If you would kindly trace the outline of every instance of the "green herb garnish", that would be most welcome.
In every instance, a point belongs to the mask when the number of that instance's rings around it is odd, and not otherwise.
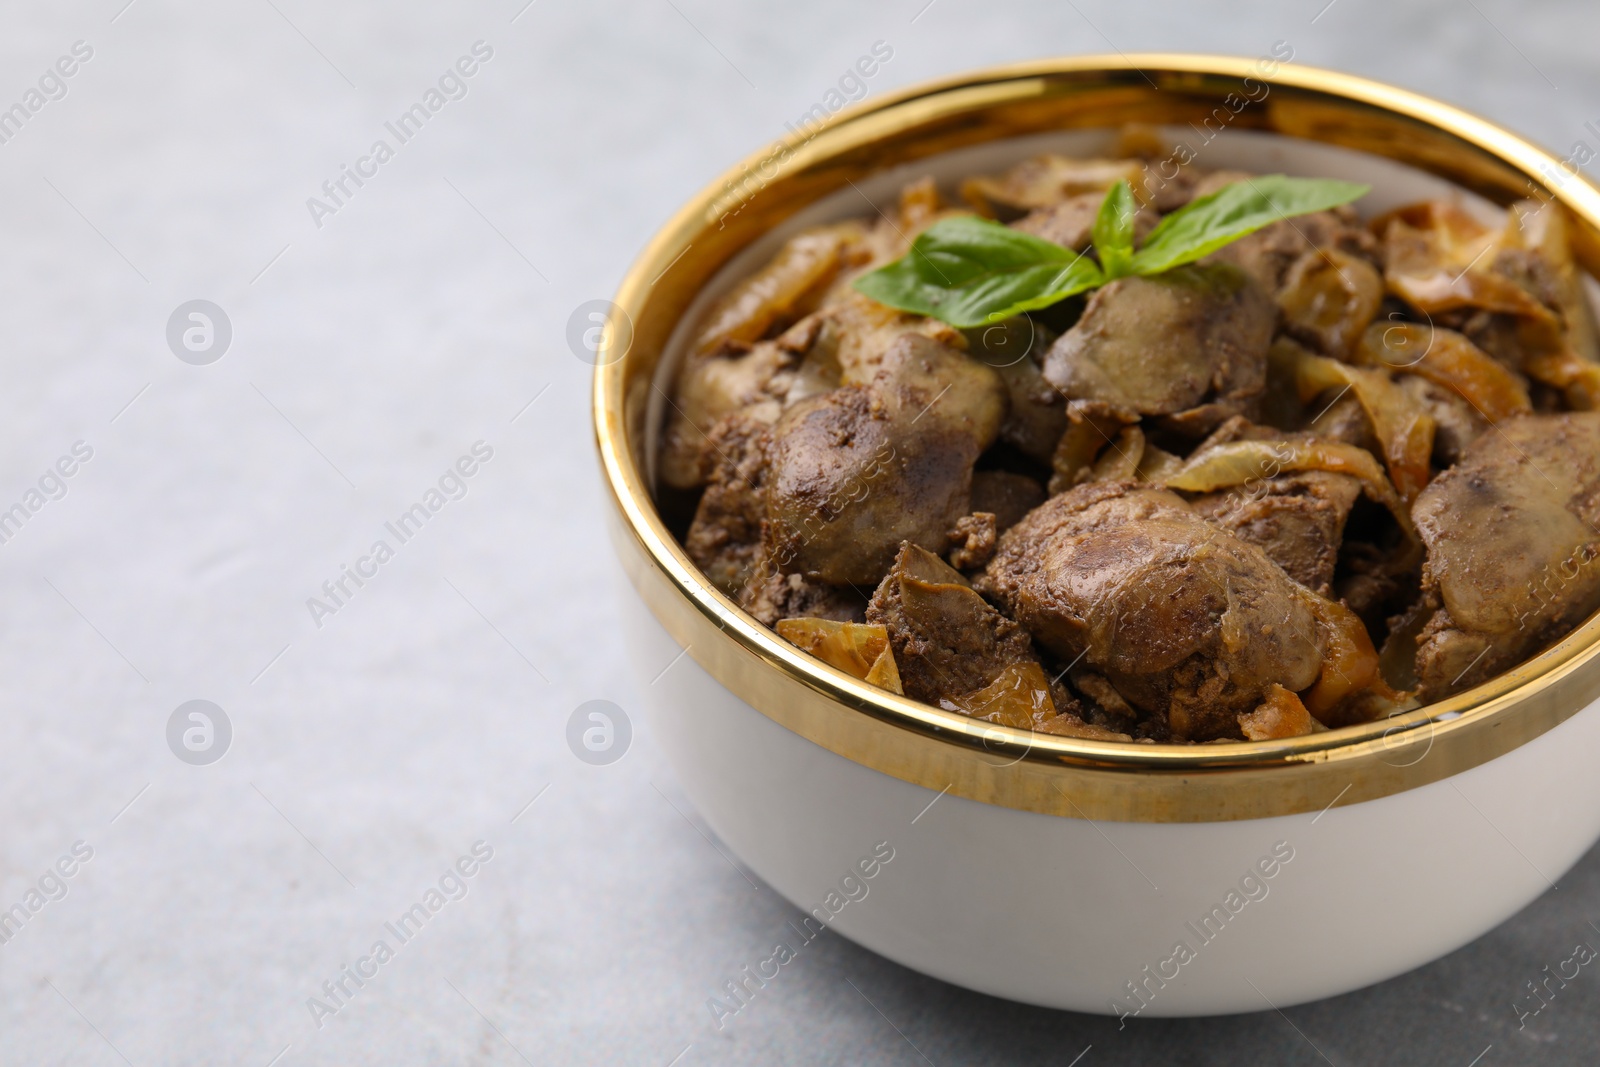
[[[1110,188],[1093,224],[1092,241],[1098,259],[972,215],[942,219],[917,236],[908,255],[855,280],[854,289],[888,306],[933,317],[960,328],[982,326],[1028,311],[1041,309],[1120,277],[1157,274],[1194,261],[1273,222],[1350,203],[1369,192],[1369,185],[1342,181],[1269,175],[1230,184],[1165,216],[1135,251],[1134,220],[1138,205],[1126,179]]]

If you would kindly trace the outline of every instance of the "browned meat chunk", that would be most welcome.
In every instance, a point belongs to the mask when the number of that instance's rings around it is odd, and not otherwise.
[[[1294,580],[1320,595],[1329,596],[1347,518],[1362,490],[1356,478],[1324,471],[1307,471],[1282,475],[1200,496],[1191,502],[1198,513],[1247,542],[1258,546]]]
[[[1381,457],[1383,451],[1360,399],[1347,388],[1330,389],[1319,395],[1305,408],[1310,415],[1305,431],[1324,439],[1354,445]]]
[[[1097,400],[1145,415],[1171,415],[1189,410],[1212,398],[1234,400],[1257,396],[1265,389],[1267,355],[1277,310],[1262,289],[1234,266],[1184,266],[1154,277],[1125,277],[1096,290],[1081,319],[1050,348],[1043,377],[1071,398]]]
[[[803,399],[830,391],[842,385],[842,368],[838,362],[839,334],[834,317],[828,311],[820,311],[802,320],[784,334],[785,339],[793,338],[799,359],[791,372],[783,376],[787,386],[781,400],[781,407],[787,407]]]
[[[1169,213],[1188,204],[1198,197],[1216,192],[1228,184],[1256,177],[1248,172],[1232,170],[1208,170],[1192,163],[1184,164],[1179,162],[1168,149],[1163,149],[1155,167],[1146,171],[1142,201],[1161,213]],[[1178,164],[1176,173],[1167,174],[1174,164]]]
[[[959,347],[964,341],[961,333],[953,327],[934,319],[927,319],[891,309],[851,290],[845,290],[838,294],[822,313],[829,321],[835,352],[833,357],[840,370],[842,385],[868,385],[882,365],[886,355],[900,337],[909,332],[919,333],[939,341]]]
[[[760,416],[770,423],[778,415],[777,401],[788,387],[784,373],[797,361],[794,344],[756,343],[795,319],[839,270],[850,247],[862,240],[867,230],[859,223],[851,222],[806,231],[791,239],[768,265],[737,284],[709,310],[693,346],[678,371],[660,457],[660,477],[669,486],[688,489],[701,484],[707,472],[702,461],[704,438],[724,415],[765,404]]]
[[[795,404],[772,430],[764,535],[767,553],[779,571],[835,584],[875,585],[889,567],[902,540],[944,552],[956,520],[969,513],[973,462],[996,437],[1005,412],[1004,388],[994,371],[956,350],[919,335],[903,335],[887,353],[882,367],[869,387],[849,386]]]
[[[1428,551],[1424,572],[1425,592],[1441,605],[1419,638],[1416,661],[1421,700],[1437,700],[1486,680],[1540,648],[1600,607],[1600,438],[1600,413],[1522,416],[1499,424],[1499,432],[1484,434],[1467,449],[1458,465],[1433,480],[1412,510]]]
[[[1004,213],[1009,216],[1059,203],[1072,197],[1091,192],[1102,194],[1119,180],[1129,180],[1137,189],[1142,183],[1143,164],[1136,160],[1071,159],[1050,153],[1025,160],[998,177],[976,177],[964,181],[961,186],[962,197],[982,213],[991,217]]]
[[[1091,245],[1093,225],[1105,197],[1103,191],[1076,195],[1056,204],[1036,209],[1011,224],[1012,228],[1076,251],[1087,251]],[[1159,215],[1147,208],[1140,208],[1134,218],[1134,236],[1136,242],[1142,242],[1159,220]]]
[[[1105,677],[1080,666],[1071,670],[1070,676],[1073,688],[1094,705],[1089,713],[1119,727],[1131,730],[1140,717],[1139,712],[1122,697]]]
[[[740,606],[765,625],[772,626],[781,619],[806,617],[827,619],[842,622],[863,622],[867,595],[853,586],[835,586],[809,580],[798,574],[780,574],[762,551],[758,551],[751,568],[749,579],[739,595]]]
[[[702,496],[684,544],[688,555],[718,589],[730,596],[737,596],[748,582],[761,546],[760,526],[765,510],[764,486],[768,425],[746,416],[732,415],[719,422],[708,437],[708,450],[715,458],[708,486]]]
[[[1041,376],[1040,362],[1057,336],[1045,327],[1022,315],[995,325],[967,331],[970,353],[1000,374],[1008,390],[1009,410],[1001,429],[1001,438],[1035,459],[1048,462],[1067,425],[1065,396]]]
[[[997,543],[997,527],[996,516],[991,512],[975,511],[974,513],[959,519],[951,532],[952,547],[949,554],[951,566],[964,570],[976,569],[986,564],[992,556]]]
[[[1417,599],[1420,587],[1420,560],[1414,552],[1399,553],[1393,548],[1385,548],[1368,541],[1347,540],[1341,551],[1340,572],[1335,581],[1334,596],[1359,616],[1372,634],[1383,635],[1392,622],[1390,617],[1409,608]],[[1397,673],[1396,678],[1410,678],[1415,672],[1408,655],[1403,673]],[[1411,681],[1396,682],[1408,688]]]
[[[1447,467],[1459,461],[1468,446],[1489,428],[1489,422],[1480,411],[1458,393],[1418,375],[1405,374],[1398,377],[1398,385],[1409,393],[1423,406],[1435,423],[1433,458],[1441,467]]]
[[[709,435],[708,450],[717,460],[684,543],[687,553],[715,586],[769,627],[782,618],[805,616],[857,623],[863,619],[866,596],[853,589],[808,581],[799,575],[780,575],[767,559],[760,535],[765,509],[766,450],[769,439],[768,426],[746,416],[732,415],[720,422]]]
[[[1006,608],[1045,649],[1068,662],[1080,659],[1107,677],[1131,704],[1168,720],[1173,738],[1198,740],[1239,735],[1238,715],[1255,710],[1275,682],[1296,693],[1315,684],[1322,672],[1324,647],[1311,594],[1295,584],[1257,548],[1208,523],[1175,493],[1128,483],[1085,484],[1051,499],[1003,536],[997,553],[978,582],[978,588]]]
[[[997,533],[1002,533],[1018,522],[1031,510],[1044,502],[1046,495],[1043,488],[1037,481],[1024,475],[1003,471],[979,471],[973,475],[971,501],[973,512],[987,512],[995,515]]]
[[[959,574],[934,555],[909,543],[902,546],[891,569],[875,592],[867,610],[867,622],[886,625],[905,694],[935,705],[942,699],[954,701],[990,685],[1006,666],[1038,663],[1027,632],[990,606]]]
[[[1377,241],[1362,225],[1353,209],[1345,207],[1275,222],[1216,251],[1201,261],[1205,263],[1230,263],[1246,271],[1268,292],[1275,295],[1282,289],[1291,266],[1306,253],[1314,249],[1331,249],[1371,261],[1376,261]],[[1201,196],[1216,190],[1203,188]]]
[[[742,414],[768,425],[777,419],[798,358],[794,352],[771,340],[750,347],[730,341],[711,354],[695,358],[679,377],[675,398],[668,410],[659,463],[660,476],[665,483],[676,488],[691,488],[703,483],[717,457],[707,441],[716,425],[729,414]]]

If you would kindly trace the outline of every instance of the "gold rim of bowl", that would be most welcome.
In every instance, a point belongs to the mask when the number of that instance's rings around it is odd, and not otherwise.
[[[658,361],[693,298],[731,257],[797,211],[875,172],[959,148],[1050,131],[1204,122],[1220,108],[1229,108],[1229,125],[1352,148],[1412,165],[1502,204],[1536,195],[1568,212],[1579,261],[1592,274],[1600,264],[1600,192],[1548,153],[1478,117],[1415,94],[1353,76],[1287,64],[1266,77],[1260,60],[1189,55],[1082,56],[997,67],[908,89],[841,112],[807,136],[792,136],[745,159],[690,201],[648,244],[622,282],[595,361],[593,413],[601,465],[611,494],[614,546],[635,589],[670,635],[718,682],[778,724],[847,759],[939,792],[1022,810],[1079,818],[1150,822],[1203,822],[1288,815],[1376,799],[1458,774],[1513,750],[1582,710],[1600,693],[1600,616],[1526,662],[1469,692],[1387,720],[1281,741],[1171,745],[1080,740],[985,724],[871,687],[793,648],[706,583],[658,515],[643,467],[644,432]],[[1258,95],[1264,83],[1267,95],[1232,115],[1227,94]]]

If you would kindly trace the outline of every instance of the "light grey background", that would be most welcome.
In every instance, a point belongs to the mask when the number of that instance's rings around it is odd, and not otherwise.
[[[1592,855],[1526,912],[1464,951],[1384,986],[1278,1015],[1134,1025],[1018,1007],[920,978],[828,934],[720,1034],[711,1028],[705,998],[770,943],[796,911],[720,857],[655,746],[614,623],[619,588],[604,532],[586,408],[589,372],[564,342],[571,310],[611,291],[638,248],[686,197],[809,108],[878,39],[894,48],[870,93],[998,61],[1053,54],[1170,49],[1258,55],[1287,40],[1297,60],[1383,78],[1481,112],[1564,152],[1600,114],[1600,7],[1564,2],[1032,3],[962,0],[740,5],[694,0],[314,4],[308,0],[73,0],[0,13],[0,106],[10,106],[78,39],[94,56],[0,153],[0,509],[11,505],[79,439],[94,456],[0,553],[0,908],[23,896],[76,840],[95,854],[0,952],[0,1064],[420,1064],[1047,1063],[1116,1064],[1569,1064],[1600,1057],[1600,977],[1587,970],[1520,1033],[1511,1000],[1582,940],[1595,940],[1600,857]],[[305,1003],[480,839],[495,851],[468,887],[320,1030]],[[494,56],[412,142],[318,229],[305,203],[480,38]],[[454,500],[319,629],[305,602],[479,440],[494,452]],[[633,717],[633,750],[609,767],[580,763],[565,743],[568,715],[593,699],[613,700]],[[213,766],[189,766],[166,747],[167,717],[189,699],[214,700],[232,720],[232,750]],[[171,311],[200,297],[226,309],[232,348],[209,367],[179,362],[164,338]],[[1359,907],[1428,908],[1378,890]]]

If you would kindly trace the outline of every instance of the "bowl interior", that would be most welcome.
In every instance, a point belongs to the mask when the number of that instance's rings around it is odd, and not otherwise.
[[[656,368],[642,441],[649,483],[656,485],[656,456],[668,397],[680,363],[707,308],[738,281],[762,267],[790,237],[804,228],[893,210],[901,186],[927,176],[933,177],[948,201],[960,203],[955,189],[963,178],[999,172],[1027,158],[1046,152],[1089,159],[1111,151],[1117,130],[1063,131],[1004,139],[950,151],[876,172],[801,209],[737,253],[703,287],[678,322]],[[1337,178],[1368,183],[1373,189],[1358,205],[1365,219],[1409,203],[1432,198],[1451,198],[1485,223],[1498,226],[1504,219],[1504,210],[1482,196],[1418,168],[1371,153],[1270,132],[1229,129],[1213,132],[1205,142],[1190,125],[1157,126],[1170,146],[1185,142],[1196,148],[1193,164],[1210,169],[1237,169],[1257,173],[1282,173],[1298,177]]]

